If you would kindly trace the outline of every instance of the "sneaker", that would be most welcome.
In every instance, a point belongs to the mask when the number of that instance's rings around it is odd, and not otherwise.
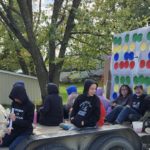
[[[69,130],[70,127],[71,126],[64,123],[61,123],[60,122],[59,127],[64,129],[65,130]]]
[[[146,128],[145,131],[146,133],[150,134],[150,128]]]
[[[116,121],[113,121],[115,122],[111,125],[113,125],[120,124]]]

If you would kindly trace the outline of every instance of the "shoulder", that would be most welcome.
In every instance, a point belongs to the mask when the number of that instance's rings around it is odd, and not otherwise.
[[[100,101],[100,98],[96,95],[94,95],[94,99],[97,101]]]

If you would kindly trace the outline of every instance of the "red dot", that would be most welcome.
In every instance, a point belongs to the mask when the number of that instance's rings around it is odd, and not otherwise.
[[[129,61],[125,61],[124,66],[126,69],[129,67]]]
[[[150,60],[148,60],[146,64],[147,69],[150,69]]]
[[[124,68],[124,62],[122,60],[119,65],[119,68],[122,69]]]
[[[115,70],[118,69],[118,63],[117,61],[114,65],[114,68]]]
[[[130,63],[130,69],[133,69],[135,65],[135,63],[136,62],[132,61]]]
[[[140,68],[144,68],[145,66],[145,62],[146,61],[142,60],[140,62],[140,66],[139,64]]]

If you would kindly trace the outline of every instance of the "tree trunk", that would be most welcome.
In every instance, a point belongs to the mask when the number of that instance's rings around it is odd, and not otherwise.
[[[35,76],[36,76],[34,65],[34,63],[31,57],[30,59],[30,75]]]
[[[18,49],[16,47],[15,50],[16,51],[19,62],[21,68],[23,72],[23,74],[29,75],[28,69],[24,59],[22,57],[20,53],[22,52]]]

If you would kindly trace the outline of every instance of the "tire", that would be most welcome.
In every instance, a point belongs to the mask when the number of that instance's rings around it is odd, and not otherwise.
[[[66,146],[62,144],[56,143],[54,144],[46,144],[36,148],[35,150],[71,150]]]
[[[89,150],[135,150],[131,143],[124,137],[119,135],[106,135],[108,136],[103,136],[96,139],[90,147]]]

